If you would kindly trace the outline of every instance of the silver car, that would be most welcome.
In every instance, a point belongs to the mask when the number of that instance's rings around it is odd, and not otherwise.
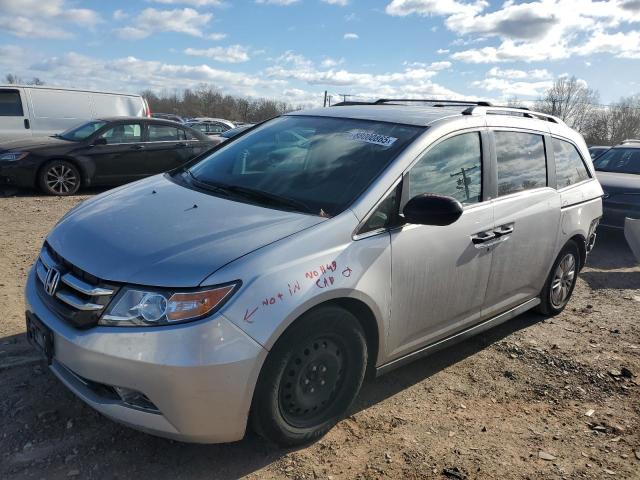
[[[281,445],[302,444],[321,437],[343,416],[358,393],[366,373],[380,374],[534,308],[549,316],[564,310],[595,237],[595,229],[602,214],[601,191],[583,138],[557,118],[525,110],[456,102],[417,105],[399,101],[380,101],[373,104],[343,106],[290,113],[271,120],[223,144],[185,167],[100,194],[66,214],[49,235],[26,283],[28,338],[44,352],[53,373],[82,400],[111,419],[153,434],[191,442],[227,442],[242,439],[249,422],[262,436]]]

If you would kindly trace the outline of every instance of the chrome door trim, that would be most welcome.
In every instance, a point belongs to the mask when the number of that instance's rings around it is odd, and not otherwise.
[[[541,303],[539,298],[535,297],[515,307],[492,318],[475,325],[420,349],[380,366],[376,368],[376,376],[382,375],[394,369],[409,363],[417,359],[431,354],[491,328],[507,321],[533,308]]]

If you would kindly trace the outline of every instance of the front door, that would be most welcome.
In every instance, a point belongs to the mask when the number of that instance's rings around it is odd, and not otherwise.
[[[94,145],[87,147],[83,154],[91,159],[95,169],[93,176],[94,184],[109,185],[114,185],[131,181],[141,178],[147,154],[142,138],[142,128],[140,122],[129,122],[125,123],[119,123],[109,127],[102,131],[93,139]]]
[[[494,131],[497,168],[497,198],[494,202],[495,230],[499,237],[493,247],[492,269],[482,316],[491,317],[517,306],[539,294],[549,273],[554,257],[557,235],[560,224],[560,196],[556,190],[548,186],[545,138],[543,134],[515,131]]]
[[[24,94],[24,90],[17,88],[0,88],[0,141],[9,141],[32,136],[31,126],[28,116],[28,112],[27,103]]]
[[[480,131],[472,131],[448,137],[429,149],[403,177],[402,206],[415,195],[433,193],[454,197],[464,205],[464,212],[456,222],[447,226],[406,225],[391,232],[392,260],[392,294],[391,325],[389,336],[389,355],[396,358],[447,336],[479,321],[490,271],[492,251],[476,240],[493,226],[493,205],[483,200],[483,157],[488,157],[488,151]]]

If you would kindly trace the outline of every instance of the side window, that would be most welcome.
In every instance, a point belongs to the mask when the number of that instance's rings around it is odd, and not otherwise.
[[[219,124],[218,124],[213,123],[208,125],[208,127],[207,132],[217,134],[222,133],[226,131],[225,127]]]
[[[19,91],[15,90],[0,90],[0,116],[14,116],[23,117],[23,109]]]
[[[443,141],[428,151],[412,168],[405,177],[405,181],[408,182],[409,198],[425,193],[432,193],[454,197],[463,204],[477,203],[481,201],[482,185],[482,154],[480,132],[474,132],[458,135]]]
[[[180,129],[180,133],[181,139],[192,140],[198,140],[198,139],[194,134],[194,133],[188,130],[186,130]]]
[[[398,194],[398,188],[397,188],[385,198],[367,220],[358,232],[358,234],[363,234],[372,231],[387,227],[392,218],[397,206],[396,202]]]
[[[498,184],[498,195],[502,196],[517,192],[547,186],[546,158],[544,146],[544,137],[540,135],[517,132],[494,131],[496,145]]]
[[[578,183],[589,178],[588,172],[580,155],[575,146],[565,141],[553,138],[553,145],[556,168],[557,187],[561,188]]]
[[[181,130],[179,128],[168,125],[163,125],[149,124],[148,128],[149,134],[149,141],[153,142],[164,141],[176,141],[182,139],[180,134]]]
[[[106,139],[108,144],[118,144],[135,143],[141,141],[141,126],[137,123],[133,123],[131,124],[120,124],[106,130],[100,137]]]

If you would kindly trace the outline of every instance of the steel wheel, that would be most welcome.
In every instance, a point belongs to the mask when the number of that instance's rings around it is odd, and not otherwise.
[[[78,184],[78,178],[75,172],[71,168],[64,164],[58,164],[51,167],[46,173],[46,179],[45,181],[48,188],[55,193],[64,195],[75,191]]]
[[[279,397],[279,402],[281,413],[285,420],[294,426],[302,428],[316,424],[319,418],[323,418],[333,405],[333,401],[341,386],[343,378],[342,373],[345,365],[344,348],[339,340],[325,337],[320,337],[312,340],[297,351],[291,358],[285,369],[286,377],[280,386]]]
[[[575,280],[577,263],[575,255],[572,253],[567,253],[561,260],[557,266],[553,276],[550,292],[550,300],[553,307],[560,310],[568,301]]]

